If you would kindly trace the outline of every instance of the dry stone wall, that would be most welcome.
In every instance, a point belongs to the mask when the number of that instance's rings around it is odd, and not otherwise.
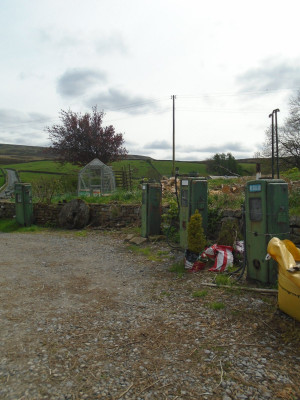
[[[122,227],[134,224],[139,225],[141,222],[141,209],[140,205],[101,204],[89,204],[90,212],[90,219],[89,224],[92,226],[106,228],[111,228]],[[37,225],[57,227],[59,226],[59,214],[64,204],[51,204],[51,205],[39,203],[33,205],[34,220]],[[298,245],[300,244],[300,216],[290,216],[290,237],[293,242]],[[5,219],[13,218],[15,215],[15,204],[10,202],[0,201],[0,218]],[[242,214],[241,210],[223,210],[222,215],[222,221],[229,219],[236,219],[241,227]]]
[[[130,205],[108,204],[89,204],[90,212],[90,219],[89,223],[91,226],[112,227],[122,227],[127,225],[140,223],[140,205]],[[38,203],[33,205],[33,212],[35,224],[43,226],[59,226],[59,215],[62,208],[65,204],[49,204]],[[15,203],[4,202],[0,202],[0,218],[4,219],[7,218],[13,218],[15,215]]]

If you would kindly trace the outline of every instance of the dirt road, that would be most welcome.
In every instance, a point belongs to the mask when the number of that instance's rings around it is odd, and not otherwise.
[[[151,254],[160,257],[160,261],[149,261],[143,256],[130,252],[120,233],[46,232],[31,234],[0,234],[1,273],[0,278],[0,399],[170,399],[223,399],[299,399],[300,355],[300,325],[276,310],[276,297],[247,292],[208,288],[202,284],[213,279],[212,273],[185,274],[182,278],[168,270],[170,263],[154,245]]]

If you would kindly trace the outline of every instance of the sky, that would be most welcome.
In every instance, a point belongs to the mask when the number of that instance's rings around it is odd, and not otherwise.
[[[149,156],[158,159],[172,159],[173,133],[173,99],[174,94],[175,146],[175,160],[204,160],[218,153],[231,153],[236,159],[252,157],[262,149],[266,131],[271,124],[270,113],[278,107],[278,126],[283,123],[289,112],[289,100],[300,89],[299,0],[255,0],[249,1],[235,0],[55,0],[0,0],[0,143],[42,146],[51,145],[46,128],[58,123],[61,109],[82,113],[91,112],[93,105],[105,113],[104,126],[113,125],[116,132],[124,134],[125,146],[129,153]]]

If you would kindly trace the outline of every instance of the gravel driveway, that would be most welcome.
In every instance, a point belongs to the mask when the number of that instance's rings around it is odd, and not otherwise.
[[[154,262],[130,251],[120,233],[77,232],[20,233],[0,234],[1,267],[0,284],[1,339],[0,344],[0,399],[115,399],[194,399],[260,399],[300,399],[300,324],[276,310],[276,298],[269,295],[204,287],[203,283],[212,281],[211,273],[186,274],[181,278],[169,271],[169,261],[163,260]],[[152,254],[158,254],[158,249],[153,245]]]

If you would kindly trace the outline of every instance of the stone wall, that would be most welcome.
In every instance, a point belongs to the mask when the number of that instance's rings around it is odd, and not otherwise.
[[[140,206],[138,205],[101,204],[89,204],[90,212],[90,225],[94,226],[109,227],[121,227],[132,224],[140,223]],[[38,203],[33,205],[33,212],[35,224],[43,226],[52,226],[54,227],[59,226],[58,217],[61,210],[64,204],[50,204],[52,205]],[[0,202],[0,218],[13,218],[15,215],[15,203],[4,202]]]
[[[91,216],[89,224],[92,226],[107,228],[122,227],[133,224],[141,224],[140,205],[99,204],[89,204]],[[56,204],[50,205],[39,203],[33,205],[34,220],[37,225],[46,226],[58,227],[59,225],[58,219],[59,213],[64,204]],[[300,245],[300,216],[290,216],[290,239],[296,244]],[[0,201],[0,218],[4,219],[13,218],[15,215],[15,204],[10,202]],[[241,227],[242,215],[242,210],[223,210],[222,215],[222,221],[229,219],[236,219]]]

